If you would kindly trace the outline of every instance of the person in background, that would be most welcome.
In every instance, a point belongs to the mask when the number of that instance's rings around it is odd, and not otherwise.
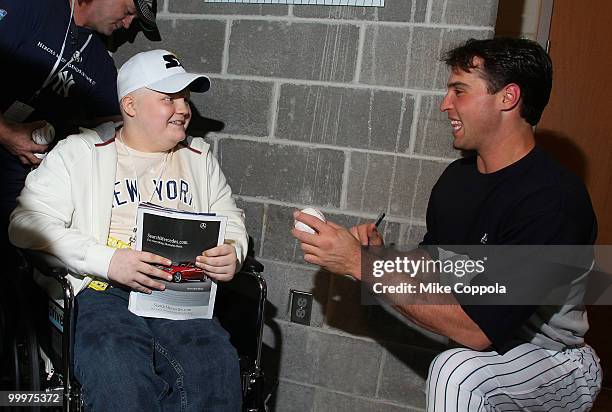
[[[116,90],[116,68],[113,60],[107,51],[104,36],[109,36],[115,31],[129,28],[137,19],[143,27],[144,34],[153,40],[161,39],[155,23],[156,11],[156,0],[0,0],[0,65],[4,79],[0,102],[0,238],[10,267],[16,266],[17,257],[7,238],[8,217],[15,206],[16,198],[23,187],[27,173],[42,161],[37,155],[49,150],[49,145],[35,143],[32,139],[33,132],[50,124],[59,138],[78,131],[78,126],[99,124],[103,119],[120,116]]]

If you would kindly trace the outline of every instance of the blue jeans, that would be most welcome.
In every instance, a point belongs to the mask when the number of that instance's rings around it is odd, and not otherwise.
[[[239,366],[237,353],[229,341],[229,336],[216,320],[199,319],[182,321],[138,317],[127,310],[129,292],[118,288],[111,288],[104,291],[84,290],[77,297],[77,308],[74,353],[75,375],[82,387],[82,393],[87,411],[193,411],[238,412],[241,407],[241,392]]]

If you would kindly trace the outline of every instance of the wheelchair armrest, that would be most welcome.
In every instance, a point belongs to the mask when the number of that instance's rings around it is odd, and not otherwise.
[[[42,274],[57,279],[64,278],[67,274],[67,270],[63,262],[56,257],[48,253],[29,249],[21,249],[21,252],[29,263]]]
[[[250,256],[247,255],[243,263],[241,270],[243,272],[255,272],[259,273],[263,272],[264,268],[264,265],[256,260],[254,257]]]

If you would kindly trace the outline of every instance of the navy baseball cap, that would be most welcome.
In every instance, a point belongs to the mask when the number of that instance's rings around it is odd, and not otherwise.
[[[134,0],[134,3],[141,27],[146,38],[152,41],[160,41],[161,37],[156,22],[157,0]]]

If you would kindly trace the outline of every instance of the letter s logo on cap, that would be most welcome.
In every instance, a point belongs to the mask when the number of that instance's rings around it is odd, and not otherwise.
[[[163,55],[163,59],[167,62],[166,64],[166,68],[169,69],[175,67],[182,67],[181,63],[179,61],[176,56],[169,54],[165,55]]]

